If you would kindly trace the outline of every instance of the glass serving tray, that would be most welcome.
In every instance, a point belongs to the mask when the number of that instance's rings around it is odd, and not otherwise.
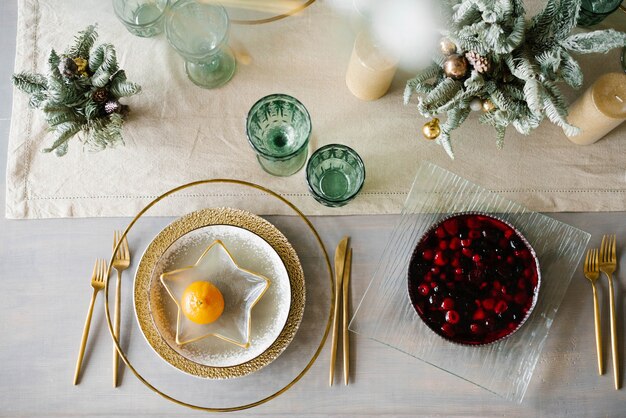
[[[431,163],[421,162],[400,218],[385,248],[373,277],[350,323],[350,330],[390,346],[479,386],[510,401],[521,403],[527,389],[555,316],[590,238],[590,234],[541,214],[529,210]],[[541,267],[542,282],[535,308],[525,324],[510,337],[488,345],[476,347],[454,344],[443,339],[427,327],[418,316],[410,302],[407,289],[407,275],[410,258],[419,239],[432,224],[454,212],[487,212],[514,225],[526,238],[535,250]]]

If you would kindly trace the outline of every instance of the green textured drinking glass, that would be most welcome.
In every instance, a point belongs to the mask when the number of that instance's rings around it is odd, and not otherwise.
[[[165,11],[168,5],[168,0],[114,0],[112,1],[115,14],[131,34],[141,37],[150,37],[155,36],[163,32]]]
[[[236,61],[227,44],[230,25],[228,15],[224,7],[216,4],[193,0],[178,0],[171,5],[166,21],[166,33],[169,44],[185,59],[185,69],[189,79],[198,86],[209,89],[220,87],[228,82],[232,77],[236,68]]]
[[[365,168],[361,157],[350,147],[339,144],[330,144],[320,148],[313,153],[307,165],[306,172],[307,183],[313,196],[318,202],[331,207],[340,207],[352,200],[362,189],[365,179]]]
[[[611,14],[618,9],[623,0],[581,0],[581,7],[578,20],[577,22],[578,26],[587,27],[598,24]]]
[[[246,132],[249,143],[256,153],[259,163],[266,172],[278,176],[290,176],[303,167],[308,154],[308,144],[312,128],[310,116],[304,105],[293,97],[283,94],[273,94],[264,97],[257,101],[251,108],[246,119]]]

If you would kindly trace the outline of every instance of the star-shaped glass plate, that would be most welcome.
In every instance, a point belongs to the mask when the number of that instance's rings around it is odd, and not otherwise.
[[[161,282],[178,308],[176,328],[176,343],[180,345],[188,344],[209,337],[216,337],[243,348],[248,348],[250,344],[252,309],[264,294],[270,285],[270,280],[262,275],[240,268],[221,240],[215,240],[202,254],[195,265],[167,272],[161,274]],[[214,284],[221,292],[224,298],[224,310],[221,316],[215,321],[209,324],[197,324],[187,318],[181,310],[181,300],[184,292],[190,284],[197,281],[208,281]]]

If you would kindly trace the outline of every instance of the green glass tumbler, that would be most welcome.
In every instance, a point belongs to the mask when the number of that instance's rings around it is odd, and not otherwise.
[[[300,170],[304,166],[308,153],[308,145],[312,127],[309,113],[303,104],[293,97],[283,94],[274,94],[263,97],[251,107],[246,119],[246,132],[249,143],[256,153],[259,163],[266,172],[278,176],[289,176]]]
[[[169,44],[185,59],[185,70],[190,80],[198,86],[209,89],[220,87],[228,82],[234,74],[236,67],[236,61],[227,44],[230,25],[228,15],[224,7],[211,3],[193,0],[178,0],[171,5],[166,21],[166,33]]]
[[[582,27],[587,27],[595,25],[601,22],[612,13],[618,9],[623,0],[581,0],[581,7],[577,24]]]
[[[352,200],[362,189],[365,179],[365,168],[361,157],[350,147],[339,144],[330,144],[320,148],[313,153],[307,165],[306,176],[308,185],[313,197],[319,202],[330,207],[340,207]]]
[[[129,32],[136,36],[143,37],[153,37],[163,32],[165,11],[168,5],[168,0],[112,0],[114,11],[119,20],[122,22]]]

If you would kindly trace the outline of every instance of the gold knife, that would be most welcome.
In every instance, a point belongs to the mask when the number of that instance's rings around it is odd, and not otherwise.
[[[346,235],[340,242],[337,247],[335,254],[335,279],[334,306],[333,329],[331,351],[330,368],[329,385],[332,387],[334,376],[339,325],[340,296],[342,289],[343,274],[346,258],[346,253],[349,239]]]
[[[344,384],[348,386],[349,376],[349,333],[348,329],[349,319],[349,290],[351,273],[352,253],[352,247],[348,251],[345,263],[343,277],[343,360]]]

